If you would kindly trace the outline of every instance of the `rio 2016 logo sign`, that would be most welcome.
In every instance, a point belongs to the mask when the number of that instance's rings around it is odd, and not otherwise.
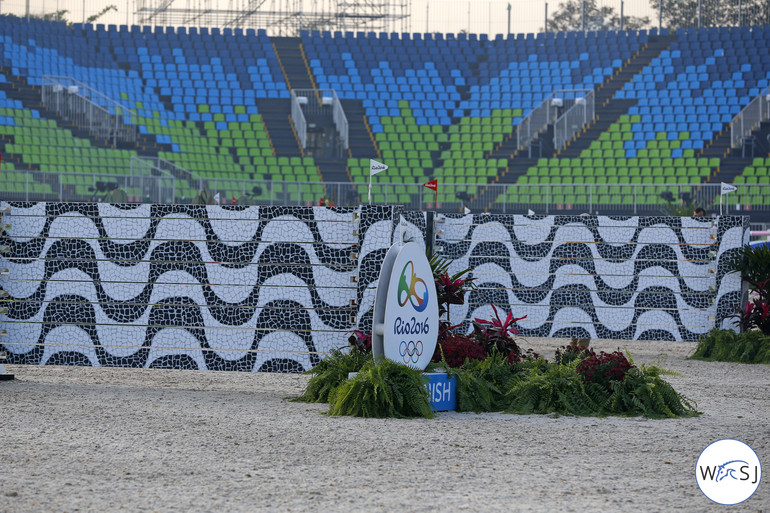
[[[404,307],[409,301],[417,312],[423,312],[429,304],[429,294],[425,281],[417,276],[414,270],[414,263],[408,260],[401,273],[398,284],[398,302],[399,306]],[[423,292],[423,296],[421,298],[416,290],[418,284],[421,284],[421,288]]]
[[[438,332],[438,308],[435,284],[431,268],[423,248],[414,242],[403,245],[395,245],[388,251],[382,264],[373,313],[373,334],[372,347],[375,358],[381,356],[420,370],[425,369],[432,358],[435,351]]]

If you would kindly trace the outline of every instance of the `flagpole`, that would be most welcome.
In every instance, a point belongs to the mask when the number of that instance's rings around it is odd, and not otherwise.
[[[372,201],[372,175],[370,171],[369,183],[368,190],[368,201],[370,205]]]

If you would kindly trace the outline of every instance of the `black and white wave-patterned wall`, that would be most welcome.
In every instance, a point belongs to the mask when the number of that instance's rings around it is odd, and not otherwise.
[[[723,217],[718,220],[666,217],[468,215],[443,217],[438,220],[437,246],[444,256],[454,260],[451,271],[471,268],[478,288],[469,294],[465,305],[452,307],[451,316],[454,323],[464,322],[469,330],[472,318],[489,318],[492,314],[491,303],[513,310],[515,316],[528,316],[517,325],[523,336],[582,337],[615,339],[695,340],[715,326],[733,327],[727,317],[740,299],[740,278],[734,274],[726,274],[724,262],[748,241],[748,219],[744,217]],[[413,229],[423,222],[419,217],[410,219]]]
[[[0,322],[10,335],[3,343],[9,363],[90,365],[255,371],[299,371],[314,366],[327,351],[347,344],[345,334],[355,327],[359,252],[375,244],[369,241],[359,248],[358,225],[376,225],[379,217],[391,224],[391,208],[333,209],[318,207],[240,207],[55,203],[13,204],[6,218],[13,225],[1,241],[10,247],[0,266],[9,270],[1,286],[11,294]]]
[[[425,214],[376,205],[352,209],[312,207],[239,207],[38,203],[15,203],[6,219],[13,226],[0,240],[10,251],[0,257],[0,267],[10,270],[0,281],[11,297],[3,302],[9,313],[0,316],[0,326],[10,334],[2,343],[11,363],[93,365],[253,371],[298,371],[310,368],[329,350],[346,345],[347,333],[354,328],[370,330],[373,299],[381,261],[391,244],[401,239],[419,241],[430,231]],[[740,300],[740,279],[727,273],[723,262],[748,241],[748,219],[741,217],[710,219],[470,215],[444,218],[437,226],[437,247],[454,261],[453,270],[471,267],[479,285],[463,306],[452,307],[452,320],[463,322],[492,315],[490,301],[527,318],[518,325],[525,336],[587,336],[598,338],[692,340],[715,325],[730,326],[726,317]]]

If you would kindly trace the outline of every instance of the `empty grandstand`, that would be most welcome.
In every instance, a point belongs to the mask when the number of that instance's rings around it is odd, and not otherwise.
[[[0,19],[0,151],[2,155],[0,189],[7,200],[204,202],[216,197],[241,204],[313,204],[324,198],[342,206],[366,200],[370,157],[388,164],[389,170],[374,177],[374,202],[399,203],[411,208],[502,212],[651,214],[682,203],[698,204],[718,213],[722,181],[739,187],[723,199],[731,212],[747,212],[760,219],[770,216],[769,100],[770,92],[769,26],[647,31],[561,32],[490,37],[472,34],[301,31],[300,37],[271,37],[262,29],[80,25],[5,16]],[[439,179],[438,202],[421,184]]]

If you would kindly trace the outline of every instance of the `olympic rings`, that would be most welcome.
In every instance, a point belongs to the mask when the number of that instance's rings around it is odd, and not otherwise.
[[[423,344],[420,340],[415,343],[414,341],[405,342],[407,341],[402,341],[399,348],[399,352],[405,364],[410,364],[408,363],[416,364],[423,353]]]

